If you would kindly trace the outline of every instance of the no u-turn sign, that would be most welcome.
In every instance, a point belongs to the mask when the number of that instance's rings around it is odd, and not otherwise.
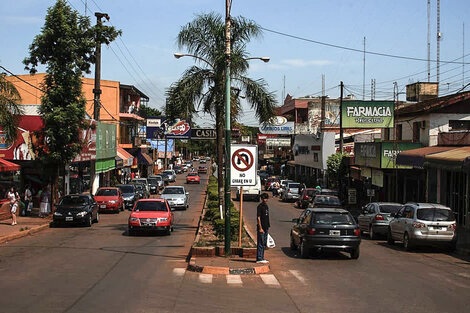
[[[256,145],[231,145],[231,186],[252,186],[256,185],[257,163],[257,158],[258,154]]]

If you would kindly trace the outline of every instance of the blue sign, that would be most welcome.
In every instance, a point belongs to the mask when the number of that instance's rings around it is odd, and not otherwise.
[[[163,138],[163,137],[165,133],[165,123],[166,117],[148,117],[146,121],[146,138],[149,139],[156,139]]]

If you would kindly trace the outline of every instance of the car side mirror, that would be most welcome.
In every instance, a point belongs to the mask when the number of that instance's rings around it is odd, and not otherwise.
[[[189,192],[184,193],[187,195],[189,195]]]
[[[294,223],[299,223],[299,218],[293,218],[292,221]]]

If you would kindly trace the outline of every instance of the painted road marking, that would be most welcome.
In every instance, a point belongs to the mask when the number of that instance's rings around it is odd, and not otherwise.
[[[212,282],[213,275],[211,274],[199,274],[199,281],[203,283],[209,284],[213,283]]]
[[[226,278],[227,284],[235,286],[241,286],[243,283],[240,275],[226,275]]]
[[[290,273],[299,280],[302,284],[307,285],[306,279],[304,278],[300,272],[301,271],[295,270],[289,270]]]
[[[174,267],[173,272],[176,276],[183,276],[185,273],[186,269],[184,268],[175,268]]]
[[[264,283],[265,284],[269,286],[277,287],[281,287],[280,286],[279,282],[273,274],[261,274],[260,276]]]

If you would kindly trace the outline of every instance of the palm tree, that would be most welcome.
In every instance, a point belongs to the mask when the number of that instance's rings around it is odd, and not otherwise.
[[[189,119],[197,112],[207,113],[215,117],[217,133],[217,154],[218,174],[219,204],[223,203],[223,131],[226,59],[225,60],[225,23],[221,16],[215,13],[199,15],[191,22],[183,26],[177,37],[177,44],[180,49],[186,49],[187,55],[194,58],[196,65],[192,66],[186,70],[178,81],[171,85],[167,92],[167,99],[166,113],[169,118],[184,118]],[[250,40],[261,36],[261,28],[254,22],[241,17],[232,18],[231,29],[231,81],[232,85],[231,102],[231,113],[232,121],[235,121],[241,112],[241,106],[238,94],[243,91],[246,100],[253,110],[260,123],[266,123],[274,114],[276,101],[273,93],[268,91],[266,82],[262,79],[254,80],[244,75],[249,67],[246,45]]]
[[[5,73],[0,73],[0,127],[2,127],[6,138],[6,142],[10,143],[15,141],[17,136],[18,121],[18,117],[24,113],[20,106],[21,98],[19,93],[14,84],[7,80]]]

